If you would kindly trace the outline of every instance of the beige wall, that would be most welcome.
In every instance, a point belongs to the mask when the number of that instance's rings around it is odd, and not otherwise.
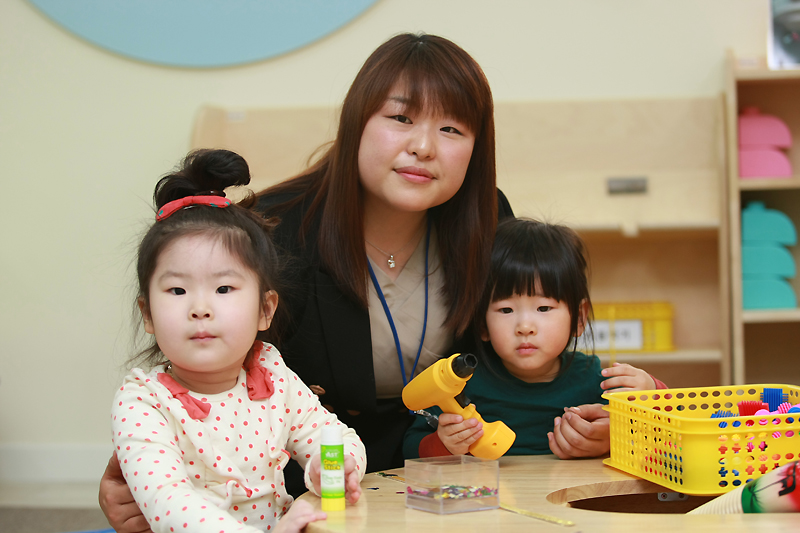
[[[724,50],[732,47],[739,55],[763,55],[766,40],[767,0],[572,0],[566,3],[549,0],[381,0],[361,17],[323,40],[284,56],[243,67],[205,70],[166,68],[132,61],[87,44],[50,22],[24,0],[4,0],[0,6],[0,225],[2,232],[0,291],[0,479],[97,479],[111,450],[108,419],[109,404],[131,346],[133,281],[130,265],[138,235],[151,219],[150,197],[156,178],[174,165],[187,149],[195,111],[204,103],[232,106],[270,106],[337,105],[366,55],[395,32],[422,31],[448,36],[474,55],[485,69],[498,101],[712,96],[721,91]]]

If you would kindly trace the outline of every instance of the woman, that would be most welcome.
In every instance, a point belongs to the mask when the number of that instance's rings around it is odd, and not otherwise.
[[[281,349],[286,362],[342,421],[356,430],[367,448],[369,472],[402,466],[402,439],[413,418],[399,398],[404,384],[441,356],[468,348],[471,336],[465,334],[485,281],[497,217],[513,216],[509,203],[496,189],[493,103],[487,80],[477,63],[456,44],[438,36],[404,34],[392,38],[371,54],[356,77],[344,101],[336,140],[320,161],[304,173],[260,193],[259,208],[265,215],[281,218],[273,237],[290,261],[288,280],[292,290],[281,299],[292,319]],[[126,490],[113,457],[100,485],[100,505],[117,531],[147,531],[141,516],[125,495]]]
[[[287,303],[296,329],[282,348],[288,363],[348,425],[356,429],[368,448],[368,468],[373,471],[402,465],[401,437],[412,418],[399,397],[405,382],[437,359],[453,352],[455,339],[463,337],[483,287],[497,218],[513,214],[506,199],[496,191],[493,107],[489,86],[479,66],[460,48],[441,37],[405,34],[393,38],[375,51],[358,74],[344,102],[336,141],[320,162],[304,174],[261,193],[260,207],[266,214],[282,218],[274,238],[297,262],[288,281],[297,289]],[[396,332],[400,346],[402,366],[394,338]],[[389,311],[385,310],[379,294],[385,297]]]

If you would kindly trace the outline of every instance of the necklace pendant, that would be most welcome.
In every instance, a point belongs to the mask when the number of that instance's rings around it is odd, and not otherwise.
[[[394,259],[393,255],[390,255],[388,261],[387,260],[388,266],[391,270],[392,269],[396,267],[396,263]]]

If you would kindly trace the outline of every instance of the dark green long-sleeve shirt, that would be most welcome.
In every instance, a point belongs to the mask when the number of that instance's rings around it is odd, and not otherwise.
[[[471,403],[475,404],[477,411],[486,422],[501,420],[516,433],[516,438],[507,455],[535,455],[552,453],[548,444],[547,433],[553,429],[555,418],[564,414],[564,407],[598,403],[609,403],[602,396],[603,391],[600,384],[605,378],[601,374],[600,360],[595,355],[589,356],[577,351],[572,362],[567,370],[550,383],[526,383],[511,375],[495,355],[490,360],[491,369],[479,365],[465,387],[465,392]],[[419,447],[422,439],[435,431],[422,416],[418,416],[406,433],[404,441],[404,454],[406,458],[420,457]],[[426,410],[437,415],[442,412],[437,406]],[[566,355],[562,354],[562,365],[566,364]]]

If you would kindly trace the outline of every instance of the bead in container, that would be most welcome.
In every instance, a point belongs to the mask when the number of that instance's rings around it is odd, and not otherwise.
[[[497,460],[484,460],[471,456],[448,456],[409,460],[405,460],[406,507],[441,514],[446,514],[499,508],[499,464]]]

